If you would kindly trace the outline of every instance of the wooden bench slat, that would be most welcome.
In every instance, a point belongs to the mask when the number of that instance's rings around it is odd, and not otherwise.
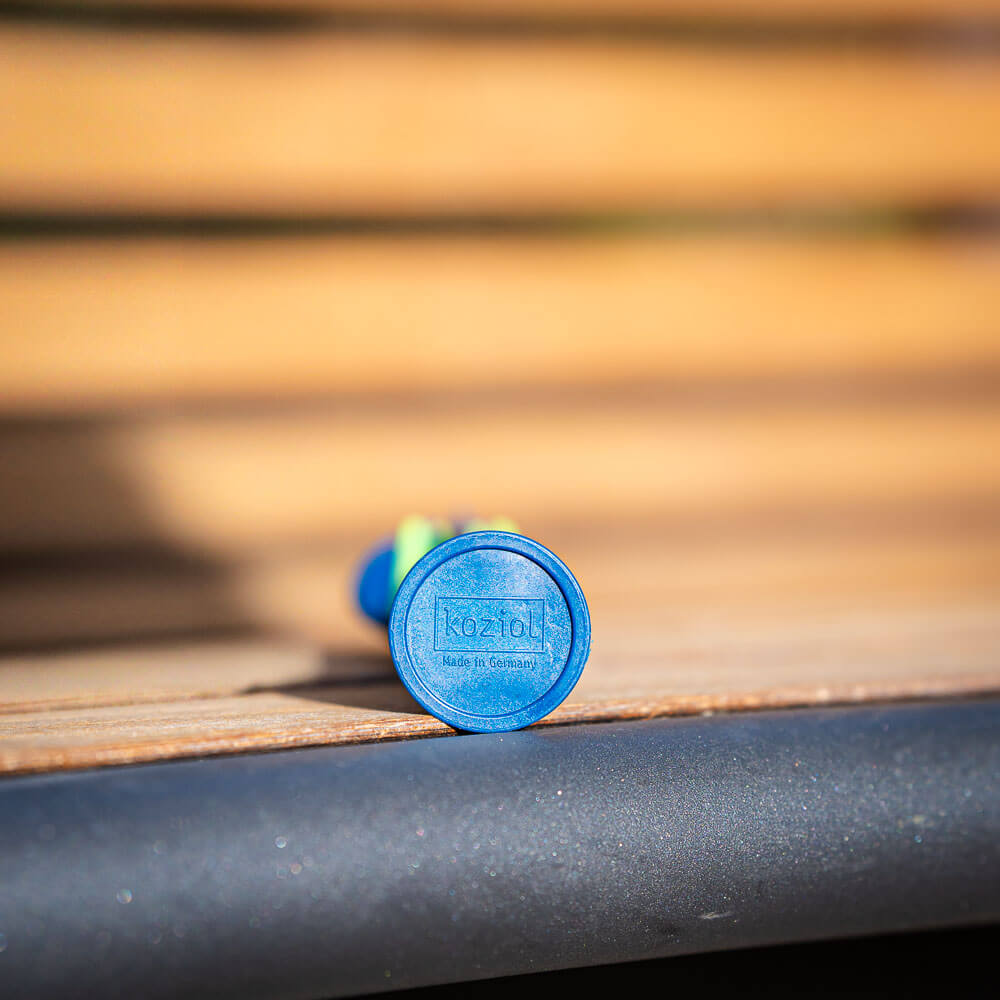
[[[0,411],[75,412],[139,404],[391,391],[413,392],[532,385],[598,385],[613,380],[770,378],[988,368],[1000,366],[1000,242],[965,238],[772,236],[717,235],[696,237],[326,238],[249,241],[141,240],[0,243],[0,296],[5,313],[4,362],[0,369]]]
[[[698,19],[734,17],[743,20],[824,20],[832,17],[895,23],[931,18],[956,19],[1000,13],[1000,4],[995,0],[574,0],[366,0],[363,7],[354,0],[140,0],[115,0],[114,5],[126,11],[133,6],[181,10],[222,9],[267,11],[276,13],[301,11],[404,14],[415,15],[457,15],[463,19],[492,18],[505,15],[555,17],[571,19],[605,15],[616,20],[633,17],[669,20],[673,18]],[[80,8],[107,6],[106,0],[78,0]],[[52,5],[50,0],[34,0],[41,11]]]
[[[189,552],[243,552],[266,545],[328,537],[370,538],[395,523],[402,511],[493,510],[499,503],[523,521],[559,518],[569,525],[636,517],[671,523],[866,504],[947,502],[996,496],[1000,488],[1000,409],[989,399],[848,406],[818,402],[789,406],[766,399],[753,406],[675,406],[640,394],[638,399],[522,401],[515,397],[490,404],[248,414],[0,428],[0,549],[9,552],[76,546],[171,544]]]
[[[366,544],[360,539],[346,543],[309,546],[309,550],[267,554],[199,569],[154,567],[141,559],[109,569],[87,563],[44,571],[34,568],[0,575],[0,647],[26,649],[65,644],[65,653],[9,655],[0,671],[0,710],[35,702],[124,700],[238,691],[261,684],[338,681],[385,676],[385,637],[360,617],[353,603],[354,574]],[[524,530],[554,548],[573,568],[599,621],[654,593],[663,599],[664,645],[683,641],[685,615],[703,620],[706,614],[742,622],[778,617],[792,619],[859,603],[861,594],[904,606],[923,595],[944,602],[966,595],[987,595],[1000,591],[1000,523],[981,524],[956,509],[948,522],[899,528],[900,516],[888,511],[874,526],[855,515],[845,525],[815,524],[791,531],[785,526],[734,528],[663,534],[653,525],[622,534],[622,525],[595,525],[578,534],[540,523],[525,523]],[[261,640],[215,640],[202,655],[184,637],[225,633],[240,629],[298,637],[285,653],[271,657]],[[142,673],[132,670],[136,649],[74,651],[71,643],[131,640],[133,646],[147,636],[158,644],[141,657]],[[336,654],[329,662],[300,647],[310,642]],[[84,686],[65,688],[59,663]],[[248,643],[264,651],[258,656],[236,656]],[[175,651],[155,652],[171,634]],[[242,658],[248,665],[230,674],[227,665]],[[119,678],[110,694],[101,678]],[[218,662],[221,687],[216,687],[212,664]]]
[[[775,204],[833,200],[914,202],[995,199],[1000,189],[1000,65],[996,60],[902,48],[740,47],[553,40],[371,37],[363,35],[72,32],[23,26],[0,30],[0,149],[0,208],[30,211],[237,213],[357,213],[522,212],[654,208],[669,204]]]
[[[1000,604],[943,611],[928,601],[895,616],[873,606],[860,613],[751,631],[748,636],[708,627],[684,649],[664,647],[664,629],[650,626],[664,610],[653,594],[641,611],[644,625],[635,620],[605,621],[595,636],[594,656],[575,692],[546,722],[559,723],[901,698],[943,697],[1000,690],[1000,677],[994,653],[1000,636]],[[357,687],[338,685],[263,691],[231,697],[0,714],[0,771],[19,772],[128,763],[187,756],[448,733],[443,723],[419,712],[400,684],[390,681]],[[609,657],[599,637],[645,627],[645,649]],[[715,640],[726,633],[722,648]],[[136,661],[137,677],[144,667]]]

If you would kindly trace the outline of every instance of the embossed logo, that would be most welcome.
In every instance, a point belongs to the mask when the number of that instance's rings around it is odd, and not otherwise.
[[[544,647],[544,601],[540,599],[507,598],[437,597],[435,603],[435,650],[443,652],[486,651],[531,653],[542,652]]]

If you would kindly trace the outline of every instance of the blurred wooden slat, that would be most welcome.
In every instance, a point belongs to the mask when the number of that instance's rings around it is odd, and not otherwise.
[[[0,547],[7,552],[70,546],[173,543],[195,552],[234,552],[273,543],[329,537],[367,538],[395,523],[402,511],[491,510],[501,505],[524,521],[555,516],[570,524],[624,517],[671,520],[891,501],[932,502],[996,496],[1000,489],[1000,408],[988,399],[850,406],[805,401],[793,406],[770,401],[767,388],[757,406],[670,406],[650,395],[590,402],[556,397],[541,403],[515,397],[478,406],[472,403],[298,412],[152,418],[138,421],[12,425],[0,428]]]
[[[570,18],[604,15],[617,19],[633,17],[701,19],[719,17],[734,17],[746,21],[777,19],[806,20],[840,18],[896,22],[938,17],[951,19],[1000,13],[999,0],[366,0],[363,5],[354,0],[137,0],[76,0],[76,6],[85,10],[89,7],[117,7],[126,11],[133,7],[185,10],[223,9],[280,12],[313,11],[326,12],[453,15],[469,18],[515,15]],[[43,10],[54,5],[50,0],[33,0],[33,5]]]
[[[577,689],[547,723],[586,721],[898,698],[941,697],[1000,691],[996,650],[1000,641],[1000,535],[971,531],[950,537],[913,535],[751,539],[736,545],[714,537],[581,535],[557,546],[579,573],[590,599],[594,623],[594,653]],[[0,771],[27,772],[307,745],[445,734],[448,727],[419,712],[395,678],[379,631],[368,629],[369,641],[337,625],[347,620],[338,607],[355,551],[344,548],[324,568],[334,586],[317,586],[316,578],[280,572],[267,584],[232,588],[244,599],[259,599],[269,589],[291,608],[306,594],[318,622],[324,600],[332,610],[326,656],[299,641],[197,644],[0,658]]]
[[[985,367],[1000,365],[1000,243],[986,240],[903,237],[715,237],[378,238],[350,237],[249,241],[137,240],[0,243],[0,299],[5,313],[4,363],[0,368],[0,409],[54,411],[194,399],[257,398],[349,391],[471,389],[518,385],[598,384],[611,379],[773,377]]]
[[[134,691],[140,679],[144,691],[206,694],[206,660],[228,655],[224,652],[200,657],[186,652],[145,657],[142,678],[128,673],[135,654],[95,650],[86,656],[72,655],[72,643],[210,636],[240,629],[288,636],[329,649],[332,661],[290,654],[290,678],[300,683],[384,675],[385,636],[360,618],[353,601],[354,575],[367,543],[359,540],[202,566],[169,568],[137,558],[109,568],[85,559],[70,567],[29,568],[0,575],[0,647],[37,650],[20,661],[8,659],[0,675],[0,706],[58,697],[40,693],[42,678],[60,675],[53,665],[62,659],[38,660],[38,647],[64,646],[74,670],[101,676],[121,665],[124,689]],[[597,624],[653,591],[664,600],[662,648],[686,640],[685,621],[734,623],[773,618],[800,621],[875,597],[885,606],[906,605],[922,595],[940,600],[1000,594],[1000,523],[978,524],[956,509],[948,523],[896,530],[899,515],[884,517],[882,524],[812,525],[791,532],[782,526],[716,529],[665,535],[657,529],[596,524],[576,534],[538,523],[523,524],[523,530],[553,547],[573,568],[587,595]],[[227,694],[261,682],[259,672],[249,669],[228,679]],[[70,700],[92,697],[90,686],[62,692]],[[604,635],[600,644],[606,653],[614,648],[614,636]],[[229,639],[213,643],[212,650],[233,648]],[[15,665],[35,682],[23,686]]]
[[[1000,630],[998,604],[949,611],[925,602],[901,614],[887,615],[874,608],[825,623],[826,627],[785,625],[750,632],[742,644],[738,629],[710,628],[686,648],[664,655],[657,595],[648,595],[646,604],[618,623],[605,622],[604,635],[615,628],[644,635],[649,647],[644,657],[632,652],[617,661],[606,656],[596,631],[593,659],[572,696],[545,721],[559,723],[897,698],[940,697],[1000,690],[1000,675],[995,656]],[[277,686],[240,696],[0,714],[0,771],[17,772],[126,763],[187,756],[448,733],[447,726],[420,712],[397,681],[360,686],[328,684],[310,688]],[[146,673],[141,652],[131,661],[137,679]],[[230,675],[238,671],[238,661],[221,669]]]
[[[134,645],[122,649],[72,650],[56,654],[0,658],[0,714],[21,711],[45,711],[124,704],[149,704],[218,697],[325,681],[324,656],[319,649],[290,641],[251,639],[213,643],[205,639],[183,643]],[[338,682],[392,679],[392,666],[383,652],[378,660],[360,655],[354,656],[355,667],[350,667],[346,655],[338,658]]]
[[[370,35],[78,32],[23,26],[0,30],[0,209],[55,211],[142,211],[227,213],[588,211],[678,204],[795,203],[804,200],[906,201],[994,199],[1000,191],[1000,62],[956,52],[879,48],[759,47],[457,37],[374,37]]]

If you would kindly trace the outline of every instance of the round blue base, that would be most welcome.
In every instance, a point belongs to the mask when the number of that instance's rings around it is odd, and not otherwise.
[[[590,616],[581,587],[561,560],[541,544],[512,532],[485,531],[462,534],[437,546],[416,563],[399,588],[389,616],[389,642],[395,666],[405,687],[428,712],[457,729],[476,732],[501,732],[520,729],[544,717],[565,699],[580,677],[590,651]]]

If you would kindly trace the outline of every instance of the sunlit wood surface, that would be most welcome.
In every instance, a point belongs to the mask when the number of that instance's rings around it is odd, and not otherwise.
[[[991,237],[856,231],[846,224],[840,231],[673,233],[669,231],[512,234],[317,235],[296,237],[53,239],[0,243],[0,295],[9,329],[17,330],[0,367],[0,408],[9,412],[111,411],[124,406],[229,400],[243,403],[306,395],[472,391],[522,387],[587,387],[597,390],[609,382],[664,380],[678,388],[695,380],[881,377],[910,379],[1000,368],[1000,249]]]
[[[995,0],[764,0],[624,0],[405,0],[359,8],[332,0],[225,0],[208,11],[195,0],[51,7],[41,1],[0,17],[0,772],[15,774],[313,745],[446,735],[450,729],[418,710],[394,675],[383,632],[363,621],[351,602],[354,574],[365,551],[407,513],[508,515],[563,557],[579,577],[593,612],[593,656],[575,692],[542,725],[865,701],[995,695],[1000,689],[1000,82]]]
[[[544,724],[904,698],[948,697],[1000,691],[1000,522],[972,534],[960,526],[915,538],[912,531],[891,537],[842,528],[827,537],[758,531],[753,540],[648,536],[596,538],[566,536],[557,548],[579,574],[593,613],[593,655],[575,692]],[[281,566],[245,568],[215,586],[252,618],[294,638],[193,640],[10,654],[0,661],[0,769],[30,771],[285,747],[446,734],[448,727],[420,711],[395,677],[382,634],[357,620],[348,598],[353,547],[338,552],[285,559]],[[132,579],[107,573],[98,603],[118,609],[126,629],[142,626],[141,616],[127,621]],[[21,600],[52,625],[70,609],[52,607],[53,594],[44,585]],[[146,581],[147,612],[170,598],[168,583]]]
[[[700,18],[742,18],[750,21],[823,20],[851,18],[860,21],[904,23],[939,17],[945,21],[987,16],[1000,12],[999,0],[367,0],[363,5],[354,0],[212,0],[211,9],[253,10],[276,14],[306,11],[363,14],[453,15],[471,19],[495,17],[499,15],[522,15],[528,18],[554,16],[571,20],[604,16],[614,19],[637,17],[643,19]],[[118,0],[117,9],[201,10],[207,6],[203,0]],[[80,8],[108,6],[107,0],[77,0]],[[55,6],[50,0],[33,0],[39,9]]]
[[[0,149],[0,208],[23,210],[219,213],[408,213],[593,211],[694,203],[706,205],[827,203],[831,198],[861,202],[990,199],[1000,196],[1000,64],[987,53],[902,47],[710,46],[641,40],[373,36],[312,33],[85,32],[17,27],[0,31]]]

